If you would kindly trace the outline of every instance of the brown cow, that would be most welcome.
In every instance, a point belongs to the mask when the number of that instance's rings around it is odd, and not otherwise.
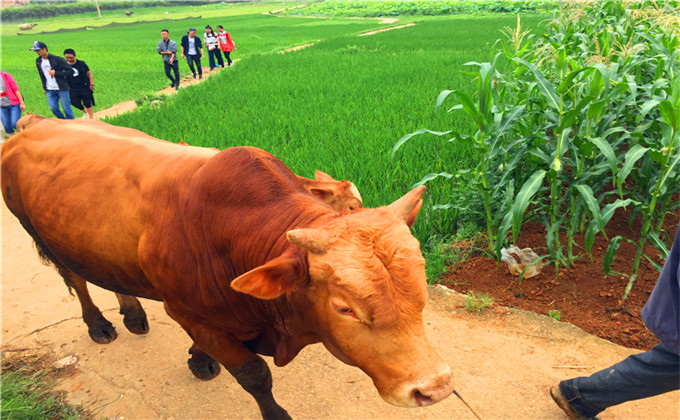
[[[363,207],[363,202],[359,192],[352,182],[346,180],[338,181],[333,178],[329,175],[317,169],[314,180],[298,176],[297,177],[301,185],[311,193],[330,205],[337,211],[342,212],[354,211]],[[176,144],[187,146],[192,146],[183,141],[180,141]],[[212,147],[207,148],[219,152],[219,149]]]
[[[264,418],[288,418],[287,412],[276,403],[271,392],[271,373],[260,355],[272,356],[279,367],[288,363],[308,344],[320,342],[338,359],[360,368],[371,377],[381,397],[398,406],[425,406],[443,399],[453,392],[453,379],[450,368],[441,360],[426,338],[421,315],[427,298],[424,260],[409,228],[421,206],[424,187],[416,188],[388,206],[340,214],[307,192],[283,163],[263,150],[249,147],[230,148],[218,153],[156,140],[138,131],[97,122],[81,123],[67,120],[45,119],[31,125],[2,145],[1,188],[7,206],[32,236],[44,257],[53,262],[67,282],[87,281],[126,296],[138,296],[163,301],[167,313],[181,325],[193,339],[189,367],[196,376],[211,380],[223,365],[256,400]]]

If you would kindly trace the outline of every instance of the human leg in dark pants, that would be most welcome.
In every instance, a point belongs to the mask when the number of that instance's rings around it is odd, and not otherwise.
[[[593,417],[607,408],[625,402],[653,396],[680,389],[680,356],[672,351],[668,346],[660,343],[649,351],[631,356],[608,368],[600,371],[588,377],[579,377],[560,382],[559,389],[573,410],[586,417]]]
[[[227,61],[227,65],[230,66],[232,62],[232,60],[230,58],[230,51],[224,51],[224,55]]]
[[[219,48],[215,48],[214,50],[210,51],[214,55],[216,59],[218,64],[222,67],[224,67],[224,63],[221,52]]]
[[[179,85],[179,68],[178,61],[176,60],[175,59],[171,65],[169,62],[164,62],[164,67],[166,76],[171,80],[172,87],[173,86],[175,86]],[[174,73],[174,79],[171,73],[171,69]]]
[[[195,77],[196,73],[196,71],[194,68],[194,62],[196,65],[199,76],[202,76],[202,70],[201,66],[200,55],[196,54],[198,55],[186,55],[188,64],[190,69]]]

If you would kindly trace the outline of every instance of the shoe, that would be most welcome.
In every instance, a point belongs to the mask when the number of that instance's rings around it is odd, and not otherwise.
[[[175,83],[171,83],[170,88],[174,88],[175,87]]]
[[[179,84],[178,82],[175,86],[175,90],[179,90]]]
[[[82,119],[83,119],[87,120],[88,119],[88,115],[84,114],[82,117]]]
[[[575,411],[571,406],[560,390],[559,385],[553,386],[550,390],[550,394],[552,398],[555,402],[566,414],[571,420],[599,420],[598,417],[586,417]]]
[[[196,79],[196,73],[194,73],[193,76],[194,79]]]
[[[201,79],[203,78],[202,73],[201,76],[200,74],[198,78]]]

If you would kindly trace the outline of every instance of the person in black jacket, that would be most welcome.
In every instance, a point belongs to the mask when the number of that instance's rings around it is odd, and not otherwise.
[[[68,76],[75,74],[73,68],[68,64],[64,58],[50,54],[45,43],[39,41],[35,41],[30,50],[37,53],[36,65],[47,99],[48,105],[56,117],[60,119],[74,119],[74,114],[71,107]],[[64,112],[62,113],[59,107],[60,102]]]
[[[72,106],[82,111],[84,118],[95,119],[93,109],[96,104],[93,94],[94,88],[94,79],[89,67],[85,62],[76,58],[76,52],[71,48],[64,50],[64,57],[69,65],[75,70],[75,74],[69,76],[70,92],[70,97]]]
[[[201,57],[204,57],[204,54],[201,39],[196,36],[196,28],[190,28],[188,34],[183,36],[181,40],[181,57],[183,58],[186,56],[189,67],[192,72],[194,78],[196,78],[196,71],[194,68],[194,63],[196,63],[198,70],[199,79],[202,79]],[[200,50],[200,56],[198,55]]]

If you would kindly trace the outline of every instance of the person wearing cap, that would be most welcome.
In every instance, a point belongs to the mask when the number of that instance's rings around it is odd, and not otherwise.
[[[196,71],[194,68],[194,63],[197,64],[199,79],[202,79],[201,57],[204,57],[203,47],[200,38],[196,37],[196,29],[192,27],[189,30],[188,35],[184,35],[181,40],[181,57],[186,59],[194,78],[196,78]],[[200,56],[198,55],[200,50]]]
[[[46,43],[35,41],[30,49],[31,51],[35,51],[38,56],[36,60],[36,65],[47,99],[48,105],[56,117],[60,119],[74,119],[74,114],[71,105],[69,92],[70,88],[68,77],[74,74],[74,70],[69,65],[64,58],[49,53]],[[63,113],[59,107],[60,103]]]
[[[76,52],[71,48],[64,50],[64,57],[69,65],[74,69],[75,74],[69,76],[70,92],[70,98],[72,105],[83,112],[83,118],[94,119],[93,106],[96,104],[93,96],[94,86],[93,76],[87,64],[83,61],[76,58]]]
[[[157,44],[157,51],[162,57],[164,64],[165,74],[171,81],[170,87],[178,90],[180,82],[178,58],[176,57],[177,49],[177,43],[174,41],[169,39],[169,32],[166,28],[161,31],[162,40]],[[174,79],[171,74],[171,69],[174,73]]]
[[[210,70],[214,70],[216,67],[215,58],[217,59],[217,63],[220,67],[224,68],[224,63],[221,52],[219,48],[219,42],[216,34],[210,25],[205,26],[204,40],[206,47],[208,50],[208,54],[210,66]]]

